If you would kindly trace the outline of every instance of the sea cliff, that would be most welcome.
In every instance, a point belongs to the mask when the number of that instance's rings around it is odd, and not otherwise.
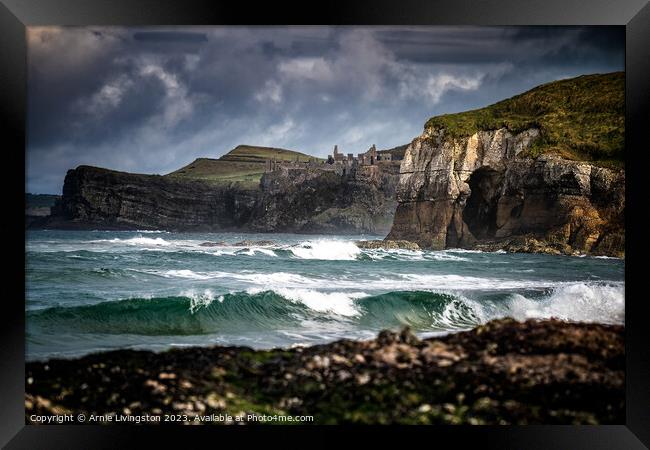
[[[34,227],[46,228],[123,229],[156,229],[172,231],[236,231],[314,233],[363,233],[386,234],[390,229],[396,206],[395,191],[399,175],[399,163],[364,166],[343,173],[343,169],[325,164],[295,167],[288,163],[272,171],[258,173],[259,182],[212,182],[206,178],[135,174],[82,165],[67,172],[62,195],[52,210],[52,215],[30,223]]]
[[[619,94],[614,89],[614,100],[598,91],[588,92],[582,84],[589,83],[606,87],[622,80],[620,73],[556,82],[481,110],[433,118],[427,122],[424,132],[408,146],[401,166],[397,195],[398,205],[393,226],[386,239],[415,241],[423,248],[441,249],[460,247],[571,254],[576,253],[617,256],[624,256],[625,173],[622,167],[622,129],[620,125]],[[593,96],[587,106],[566,104],[547,99],[552,94],[563,100],[577,85],[581,94]],[[560,124],[555,117],[563,112],[563,108],[571,111]],[[579,96],[573,103],[584,102]],[[600,126],[603,120],[611,126]]]
[[[81,166],[68,172],[65,179],[62,199],[55,204],[52,216],[42,225],[47,227],[66,228],[131,229],[161,229],[173,231],[206,231],[237,228],[247,221],[256,198],[254,191],[226,186],[216,186],[197,180],[182,180],[154,175],[134,174],[87,166]]]

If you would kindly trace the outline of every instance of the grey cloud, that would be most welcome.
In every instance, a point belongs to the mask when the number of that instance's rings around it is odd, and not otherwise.
[[[190,43],[201,43],[207,41],[207,35],[204,33],[175,31],[141,31],[133,33],[133,37],[136,41],[151,42],[177,43],[181,42]]]

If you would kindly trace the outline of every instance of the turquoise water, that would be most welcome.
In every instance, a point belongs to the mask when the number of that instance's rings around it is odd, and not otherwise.
[[[341,338],[361,339],[374,337],[379,330],[407,325],[425,336],[468,329],[494,318],[509,316],[521,320],[531,317],[556,317],[564,320],[609,323],[624,323],[624,260],[605,258],[453,251],[359,250],[353,240],[382,238],[378,236],[327,236],[280,234],[131,232],[97,231],[29,231],[26,247],[27,360],[75,356],[98,351],[127,348],[163,350],[172,347],[202,345],[243,345],[255,348],[284,347],[322,343]],[[200,243],[224,241],[230,244],[244,240],[272,240],[273,245],[204,247]]]

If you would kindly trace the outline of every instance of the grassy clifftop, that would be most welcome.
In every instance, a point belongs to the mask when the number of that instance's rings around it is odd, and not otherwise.
[[[305,162],[311,159],[320,159],[297,151],[278,148],[244,145],[240,145],[219,159],[223,161],[236,161],[259,162],[264,163],[269,159],[274,159],[278,161],[296,161]]]
[[[479,130],[487,130],[505,127],[515,133],[531,127],[540,128],[541,137],[526,155],[534,157],[544,153],[556,153],[568,159],[591,161],[603,166],[624,167],[625,83],[624,72],[589,75],[547,83],[521,94],[486,107],[465,112],[431,117],[424,128],[444,128],[451,137],[469,136]]]
[[[295,151],[277,148],[244,145],[240,145],[218,159],[204,158],[199,158],[187,165],[167,175],[168,177],[190,179],[197,179],[218,184],[238,183],[243,186],[252,188],[256,186],[265,170],[265,164],[268,159],[287,161],[306,161],[310,159],[319,159],[309,155]]]

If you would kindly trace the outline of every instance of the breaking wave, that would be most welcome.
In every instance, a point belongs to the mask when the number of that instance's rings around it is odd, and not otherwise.
[[[351,328],[376,330],[407,325],[418,331],[450,331],[468,329],[492,319],[506,316],[518,319],[555,317],[563,320],[608,323],[624,323],[624,289],[622,285],[604,285],[584,283],[577,283],[546,291],[536,297],[504,292],[488,300],[476,301],[463,295],[423,291],[395,291],[377,295],[369,295],[363,292],[323,292],[310,289],[286,289],[265,290],[257,289],[217,295],[210,290],[196,290],[184,291],[178,296],[128,299],[104,302],[86,306],[56,307],[28,312],[28,326],[40,328],[44,332],[62,333],[72,330],[79,333],[150,335],[190,335],[257,330],[278,330],[298,328],[314,322],[337,323]]]
[[[596,321],[601,323],[622,324],[625,319],[625,301],[623,285],[600,285],[584,283],[576,283],[558,287],[553,290],[550,296],[539,301],[535,301],[518,294],[512,294],[510,299],[509,308],[511,314],[515,319],[524,320],[530,318],[556,318],[569,321],[580,321],[589,322]]]
[[[122,239],[118,238],[108,239],[104,239],[89,241],[92,243],[116,243],[129,245],[134,246],[168,246],[173,244],[165,239],[159,237],[155,238],[143,237],[132,237],[134,238]]]
[[[303,259],[336,260],[354,260],[362,251],[352,242],[348,241],[326,240],[317,240],[304,242],[296,246],[290,247],[290,251],[296,256]]]

